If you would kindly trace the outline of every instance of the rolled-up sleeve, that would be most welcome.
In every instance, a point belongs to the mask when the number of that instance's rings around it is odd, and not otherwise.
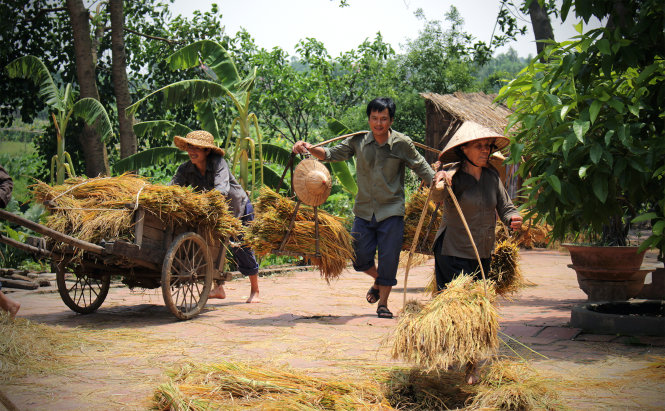
[[[220,192],[227,197],[231,188],[230,181],[230,174],[227,162],[222,158],[220,156],[219,161],[214,168],[214,173],[213,180],[214,188]]]
[[[431,185],[434,177],[434,171],[430,165],[427,162],[423,156],[418,153],[412,141],[409,140],[404,142],[403,147],[404,145],[405,159],[406,165],[416,173],[427,185]]]
[[[499,181],[497,193],[497,207],[496,205],[497,212],[501,220],[505,225],[510,226],[511,217],[515,215],[519,215],[518,211],[512,202],[503,184]]]

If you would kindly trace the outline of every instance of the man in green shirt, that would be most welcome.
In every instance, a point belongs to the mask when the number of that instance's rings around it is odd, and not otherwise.
[[[404,231],[404,216],[405,210],[404,189],[405,165],[410,168],[430,186],[434,175],[432,168],[416,150],[410,138],[391,129],[395,113],[395,105],[391,98],[376,98],[369,103],[366,110],[370,131],[357,133],[333,147],[315,147],[311,144],[303,141],[298,141],[293,147],[294,153],[304,153],[309,152],[321,161],[343,161],[355,156],[358,191],[353,210],[355,217],[352,232],[354,243],[355,258],[353,264],[355,270],[364,272],[373,278],[374,282],[367,293],[366,298],[369,303],[378,302],[377,314],[379,318],[392,318],[392,314],[387,306],[389,295],[393,286],[397,284],[396,277]],[[378,260],[376,265],[374,259],[378,247]]]

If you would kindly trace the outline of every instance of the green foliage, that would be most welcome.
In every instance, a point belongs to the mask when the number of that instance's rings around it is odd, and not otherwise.
[[[574,12],[587,21],[592,15],[602,19],[610,18],[617,26],[592,30],[579,36],[577,40],[550,47],[545,51],[546,64],[534,61],[514,80],[502,89],[499,97],[515,111],[508,124],[518,126],[511,140],[511,161],[517,163],[521,158],[520,172],[526,179],[527,208],[545,218],[553,227],[553,237],[564,240],[566,235],[584,231],[606,244],[625,245],[628,223],[637,215],[650,209],[654,232],[642,246],[657,246],[663,254],[663,226],[665,187],[665,138],[663,116],[665,109],[665,50],[661,28],[653,32],[653,27],[661,27],[665,15],[663,3],[655,0],[641,2],[629,1],[623,14],[615,14],[615,10],[601,1],[583,2],[585,6]],[[574,3],[566,1],[564,7]]]
[[[58,89],[45,64],[37,57],[29,55],[12,60],[6,67],[9,77],[29,80],[38,85],[38,93],[52,112],[52,116],[56,129],[57,151],[51,161],[51,181],[62,185],[66,173],[70,176],[74,176],[74,167],[70,155],[65,149],[65,139],[67,126],[71,118],[78,118],[96,129],[103,141],[107,140],[112,133],[111,124],[106,111],[99,101],[92,98],[83,98],[77,101],[70,82],[62,89]]]

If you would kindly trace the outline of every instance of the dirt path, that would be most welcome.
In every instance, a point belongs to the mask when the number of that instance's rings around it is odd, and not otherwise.
[[[57,292],[16,292],[11,295],[23,304],[19,315],[32,321],[82,330],[93,341],[68,354],[67,367],[56,375],[33,375],[0,388],[22,410],[148,409],[156,386],[168,380],[165,371],[185,362],[253,361],[273,365],[285,365],[320,376],[340,375],[362,378],[374,366],[397,365],[389,357],[389,347],[381,345],[398,320],[378,319],[374,311],[376,307],[365,302],[364,297],[370,282],[366,276],[347,269],[339,280],[329,285],[313,270],[260,278],[261,304],[245,304],[250,284],[245,278],[227,283],[227,300],[209,300],[206,310],[193,320],[182,322],[175,319],[164,306],[160,290],[132,291],[123,287],[112,288],[104,304],[96,313],[84,316],[73,313],[63,304]],[[590,335],[568,327],[571,307],[585,301],[586,297],[578,286],[566,254],[550,251],[523,251],[522,268],[526,278],[536,285],[524,289],[512,302],[500,298],[501,330],[549,359],[532,353],[517,343],[510,344],[540,370],[573,381],[568,389],[560,393],[565,403],[573,409],[665,409],[665,397],[662,393],[665,371],[660,378],[646,380],[638,376],[656,356],[662,362],[665,355],[665,339]],[[424,289],[434,268],[432,260],[410,271],[408,297],[426,299]],[[401,307],[403,274],[400,270],[399,283],[391,297],[391,308],[395,313]],[[575,383],[580,378],[590,383],[587,387]],[[501,351],[510,354],[505,346]]]

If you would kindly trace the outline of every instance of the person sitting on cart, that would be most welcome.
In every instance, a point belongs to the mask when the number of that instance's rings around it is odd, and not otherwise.
[[[177,136],[173,137],[175,146],[188,153],[190,160],[180,165],[170,183],[172,185],[190,186],[199,191],[205,191],[215,189],[222,193],[229,201],[230,206],[235,217],[241,220],[243,225],[249,224],[254,218],[254,209],[246,192],[233,176],[224,157],[224,150],[215,145],[212,134],[203,130],[189,132],[185,137]],[[231,251],[239,271],[250,279],[250,295],[246,303],[255,303],[260,301],[258,281],[258,265],[253,250],[246,246],[232,246]],[[210,293],[209,298],[218,298],[222,299],[226,297],[223,283],[219,283]]]
[[[2,166],[0,164],[0,207],[5,208],[10,201],[13,188],[13,180]],[[5,311],[8,312],[11,318],[15,317],[20,308],[20,303],[12,299],[2,292],[2,284],[0,281],[0,308]]]

